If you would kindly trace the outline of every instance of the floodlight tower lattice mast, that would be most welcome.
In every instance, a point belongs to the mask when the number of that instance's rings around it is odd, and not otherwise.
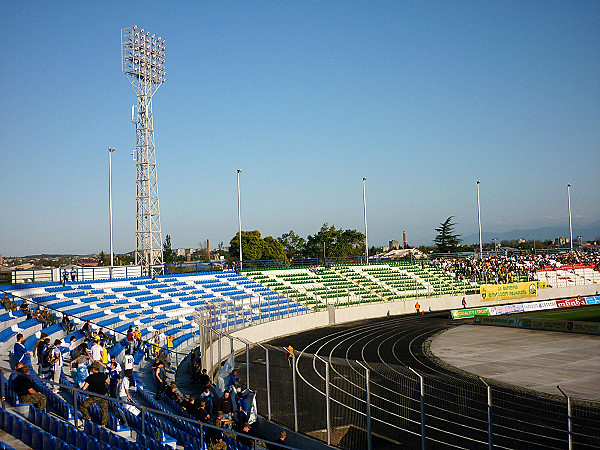
[[[136,240],[135,263],[147,268],[153,265],[163,263],[163,253],[160,218],[155,152],[152,106],[152,96],[165,80],[165,40],[135,27],[121,29],[122,70],[127,76],[137,96],[137,107],[135,111],[136,137]]]

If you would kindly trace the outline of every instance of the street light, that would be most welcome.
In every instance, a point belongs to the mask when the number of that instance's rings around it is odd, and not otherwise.
[[[108,148],[109,154],[108,152],[109,160],[109,210],[110,232],[110,265],[112,268],[114,264],[113,243],[113,230],[112,207],[112,169],[111,158],[112,152],[114,152],[116,148],[110,147]]]
[[[368,264],[368,250],[369,252],[368,243],[367,221],[366,199],[366,177],[363,177],[363,201],[364,213],[365,235],[365,248],[366,260],[366,264]]]
[[[573,248],[573,240],[572,225],[571,206],[570,191],[571,183],[567,184],[568,200],[569,223],[570,235],[570,249],[572,252]]]
[[[479,236],[479,240],[480,260],[482,257],[482,238],[481,225],[480,204],[480,199],[479,186],[481,183],[481,181],[477,180],[476,185],[477,183],[477,198],[478,216]]]
[[[239,253],[240,273],[242,269],[242,238],[241,217],[241,213],[240,190],[240,174],[242,171],[241,169],[237,169],[237,180],[238,202],[238,214],[239,236]]]

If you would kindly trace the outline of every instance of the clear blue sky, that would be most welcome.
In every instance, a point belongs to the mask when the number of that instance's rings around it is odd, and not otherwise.
[[[483,230],[502,231],[568,223],[566,185],[571,181],[574,228],[600,219],[600,2],[521,1],[426,2],[259,1],[255,2],[1,2],[0,7],[0,163],[1,197],[0,253],[5,255],[109,251],[107,147],[114,146],[113,169],[115,252],[134,250],[135,206],[135,167],[129,152],[135,147],[135,131],[130,119],[130,107],[137,100],[120,64],[120,29],[136,25],[166,39],[166,81],[154,97],[155,139],[163,239],[169,233],[174,247],[194,247],[202,240],[228,243],[237,230],[236,168],[242,168],[242,227],[277,237],[292,229],[304,237],[317,231],[323,222],[363,231],[362,176],[367,176],[369,244],[382,245],[407,233],[410,244],[430,243],[440,222],[454,214],[458,232],[465,235],[477,232],[476,180],[480,178]]]

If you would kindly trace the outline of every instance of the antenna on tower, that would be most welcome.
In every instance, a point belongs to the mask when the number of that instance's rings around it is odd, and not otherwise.
[[[155,153],[153,118],[152,111],[152,96],[165,80],[165,40],[136,27],[121,29],[122,70],[127,76],[137,96],[137,115],[136,106],[132,107],[132,120],[136,125],[136,149],[131,154],[136,163],[136,238],[135,263],[145,267],[151,275],[153,265],[163,265],[163,250],[161,233]]]

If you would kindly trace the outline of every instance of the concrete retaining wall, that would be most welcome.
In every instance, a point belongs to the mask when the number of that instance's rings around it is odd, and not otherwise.
[[[343,323],[386,316],[389,311],[389,315],[398,315],[415,313],[415,303],[419,303],[422,311],[438,311],[461,308],[463,296],[468,308],[484,306],[492,306],[527,301],[536,301],[594,295],[600,291],[600,284],[542,289],[538,290],[538,296],[525,299],[516,299],[500,301],[481,301],[480,294],[426,298],[392,302],[376,303],[346,307],[333,308],[323,311],[310,313],[251,326],[231,333],[235,337],[254,343],[261,343],[281,336],[292,335],[315,328],[324,327],[339,323]],[[204,355],[203,361],[207,363],[211,360],[209,356],[211,352],[215,370],[218,365],[218,344],[214,343]],[[221,348],[221,356],[225,360],[230,353],[230,344],[229,339],[222,339]],[[245,344],[234,338],[233,347],[235,352],[245,349]]]

